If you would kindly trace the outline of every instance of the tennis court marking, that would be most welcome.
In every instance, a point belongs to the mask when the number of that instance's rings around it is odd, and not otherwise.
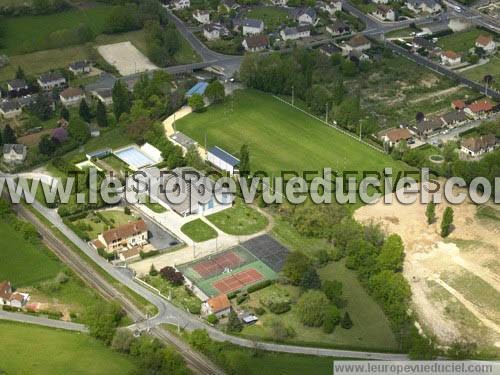
[[[265,277],[255,269],[251,268],[231,275],[216,281],[212,284],[214,288],[218,290],[222,293],[227,293],[236,290],[240,289],[245,286],[254,283],[263,279]]]
[[[207,278],[214,275],[219,274],[226,268],[236,268],[240,266],[244,261],[237,253],[233,252],[228,252],[226,253],[217,255],[212,258],[202,262],[192,265],[191,268],[197,272],[202,278]]]

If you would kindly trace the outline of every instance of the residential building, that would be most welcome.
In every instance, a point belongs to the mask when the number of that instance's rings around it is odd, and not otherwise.
[[[379,139],[382,141],[386,143],[391,147],[392,147],[398,144],[401,140],[407,141],[412,138],[412,135],[408,128],[395,128],[383,132],[379,134]]]
[[[210,41],[211,40],[216,40],[222,38],[220,37],[225,37],[229,36],[229,30],[223,25],[219,23],[208,23],[210,24],[205,24],[203,27],[203,34],[206,39]]]
[[[310,7],[306,7],[308,8],[301,8],[296,11],[295,16],[296,21],[300,24],[304,24],[313,25],[316,23],[317,14],[315,9]]]
[[[99,89],[92,91],[92,95],[99,100],[104,104],[107,106],[112,104],[113,102],[113,98],[112,89],[105,88],[103,89]]]
[[[347,41],[347,42],[342,45],[342,49],[344,54],[347,55],[352,51],[362,52],[371,48],[371,44],[369,40],[364,36],[360,34],[358,34],[353,37]]]
[[[238,170],[237,169],[238,164],[241,161],[226,151],[222,149],[217,146],[214,146],[208,150],[207,155],[207,161],[213,165],[217,168],[221,170],[226,171],[231,175],[235,174]]]
[[[1,102],[0,103],[0,113],[4,119],[11,119],[21,114],[22,112],[22,108],[17,99],[9,99]]]
[[[287,27],[280,31],[281,38],[285,41],[290,40],[294,40],[302,38],[305,38],[310,36],[310,27],[307,25],[298,25],[300,26],[292,27]]]
[[[97,240],[92,242],[95,248],[102,248],[108,253],[124,251],[138,246],[141,247],[148,243],[148,231],[147,226],[143,219],[124,224],[116,228],[110,229],[98,235]]]
[[[451,105],[453,109],[457,110],[461,110],[465,109],[466,105],[464,101],[462,100],[454,100]]]
[[[242,33],[245,37],[247,35],[252,35],[261,34],[264,30],[264,22],[260,20],[254,19],[244,19],[242,22]]]
[[[15,79],[7,82],[7,89],[9,96],[18,96],[19,94],[26,93],[29,91],[29,87],[26,81],[25,81],[21,79]]]
[[[3,159],[5,163],[11,164],[22,163],[26,159],[27,151],[27,147],[22,144],[3,144]]]
[[[267,36],[265,35],[252,35],[254,36],[249,36],[245,37],[242,43],[242,45],[246,51],[253,52],[259,52],[264,50],[268,48],[269,44],[269,40]]]
[[[319,49],[320,53],[321,53],[329,57],[330,57],[335,53],[340,53],[341,51],[341,49],[336,46],[335,45],[330,43],[330,44],[323,45],[319,47]]]
[[[91,67],[89,62],[85,60],[80,60],[82,61],[77,61],[69,65],[69,70],[76,75],[88,73],[91,71]]]
[[[462,124],[468,120],[467,114],[466,114],[464,110],[458,110],[454,111],[451,111],[441,116],[441,119],[445,125],[449,127],[453,127]]]
[[[203,10],[195,10],[197,11],[193,12],[193,18],[194,18],[199,22],[203,24],[207,24],[210,23],[210,15],[209,11]]]
[[[498,142],[494,134],[482,135],[484,136],[474,137],[468,138],[462,141],[461,147],[461,151],[468,156],[477,157],[489,152],[493,151],[497,146]]]
[[[67,107],[77,105],[81,104],[80,103],[84,98],[84,92],[80,88],[74,87],[70,87],[63,90],[60,94],[60,99],[62,104]]]
[[[492,103],[487,100],[480,100],[482,101],[477,101],[470,104],[466,106],[464,110],[466,114],[476,119],[481,117],[493,110],[494,107]]]
[[[444,127],[443,123],[440,118],[434,117],[432,118],[424,119],[424,121],[418,123],[412,128],[414,129],[416,134],[417,134],[421,137],[424,137]]]
[[[181,148],[183,150],[183,154],[185,155],[189,149],[193,148],[193,147],[197,148],[198,147],[198,143],[194,140],[183,133],[177,131],[169,137],[170,141]]]
[[[4,305],[13,307],[18,308],[23,308],[29,300],[31,296],[27,293],[13,291],[10,281],[4,281],[0,283],[0,305]]]
[[[342,2],[340,1],[327,1],[319,4],[318,8],[323,11],[326,12],[332,16],[337,12],[342,11]]]
[[[278,6],[283,7],[287,5],[288,1],[289,0],[271,0],[271,4],[275,6]]]
[[[236,1],[232,0],[222,0],[220,3],[220,5],[226,9],[226,11],[237,10],[240,6]]]
[[[435,0],[407,0],[405,4],[408,9],[416,13],[436,13],[442,10],[442,6]]]
[[[125,262],[127,261],[131,261],[140,259],[141,247],[137,246],[130,248],[120,252],[118,256],[120,260]]]
[[[190,0],[173,0],[172,2],[172,6],[177,10],[188,8],[192,5],[190,5]]]
[[[378,4],[388,4],[389,2],[389,0],[371,0],[373,3]]]
[[[228,316],[231,311],[232,306],[226,294],[221,294],[217,296],[210,298],[206,301],[202,303],[201,313],[205,316],[212,315],[212,314],[219,318],[226,316]]]
[[[62,74],[58,72],[52,72],[41,75],[37,80],[37,82],[42,89],[45,90],[51,90],[57,87],[64,87],[66,84],[66,80]]]
[[[475,43],[475,47],[482,48],[487,54],[491,54],[495,52],[496,48],[496,43],[491,35],[481,35],[476,39]]]
[[[451,66],[456,65],[461,63],[461,55],[453,51],[449,50],[441,52],[441,63],[444,65],[449,65]]]
[[[333,35],[334,36],[345,34],[347,34],[351,32],[351,30],[350,26],[346,23],[340,20],[336,20],[331,24],[326,26],[326,31]]]
[[[382,21],[395,21],[396,16],[394,10],[391,8],[385,5],[382,4],[377,6],[376,10],[371,14]]]

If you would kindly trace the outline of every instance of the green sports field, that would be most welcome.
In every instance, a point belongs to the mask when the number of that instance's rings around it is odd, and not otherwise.
[[[208,147],[217,145],[234,154],[238,154],[241,146],[246,142],[249,146],[252,172],[260,169],[277,176],[283,170],[292,170],[300,172],[308,170],[321,170],[325,167],[330,167],[334,170],[379,170],[391,166],[397,170],[405,169],[404,165],[342,133],[277,100],[271,95],[252,90],[235,91],[233,98],[227,98],[225,103],[211,106],[204,112],[191,114],[176,122],[176,128],[203,144],[206,136]]]
[[[9,374],[37,374],[41,375],[50,374],[128,374],[137,369],[136,365],[127,357],[111,350],[103,344],[87,335],[29,325],[0,321],[0,369]]]

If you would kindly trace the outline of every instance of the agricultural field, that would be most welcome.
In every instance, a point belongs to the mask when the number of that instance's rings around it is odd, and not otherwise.
[[[488,75],[492,75],[493,77],[492,87],[500,91],[500,57],[496,56],[493,56],[488,63],[479,66],[471,69],[468,69],[462,72],[461,75],[466,76],[465,77],[478,82],[483,83],[484,76]]]
[[[69,332],[36,326],[0,321],[0,329],[2,333],[0,337],[0,365],[2,370],[9,374],[31,373],[43,375],[60,374],[126,374],[138,369],[136,364],[124,355],[113,351],[100,342],[84,334]]]
[[[217,237],[218,235],[216,231],[211,227],[200,219],[196,219],[185,224],[181,227],[181,231],[189,237],[195,242],[201,242],[209,240]]]
[[[405,164],[393,161],[390,157],[368,147],[334,129],[329,128],[322,123],[264,93],[254,90],[236,91],[225,103],[211,106],[204,113],[194,113],[176,121],[176,128],[202,144],[206,134],[208,147],[216,145],[232,153],[237,155],[242,145],[246,143],[250,148],[252,170],[262,170],[271,175],[278,176],[282,170],[290,170],[299,172],[307,170],[321,170],[329,166],[334,170],[379,170],[390,166],[397,170],[403,169]]]
[[[470,49],[475,47],[475,41],[479,35],[490,35],[489,33],[483,30],[477,29],[476,28],[463,32],[459,32],[448,35],[441,37],[436,44],[444,50],[453,50],[451,51],[466,53]]]

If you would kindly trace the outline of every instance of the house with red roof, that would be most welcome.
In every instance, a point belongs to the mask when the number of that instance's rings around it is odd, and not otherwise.
[[[0,305],[4,305],[13,307],[18,308],[23,308],[30,299],[30,295],[27,293],[18,292],[13,290],[10,281],[4,281],[0,283]]]
[[[491,35],[479,35],[475,42],[475,46],[479,48],[482,48],[487,54],[491,54],[495,52],[496,48],[496,43]]]
[[[461,55],[453,51],[449,50],[441,52],[441,61],[443,65],[450,65],[448,66],[456,65],[461,63]]]
[[[230,302],[226,294],[221,294],[217,296],[210,298],[202,303],[201,311],[202,315],[207,316],[212,314],[219,318],[229,315],[231,311],[232,307]]]
[[[466,106],[464,110],[466,114],[474,118],[478,118],[488,113],[493,110],[494,106],[493,105],[490,101],[486,100],[481,100],[472,103]]]

